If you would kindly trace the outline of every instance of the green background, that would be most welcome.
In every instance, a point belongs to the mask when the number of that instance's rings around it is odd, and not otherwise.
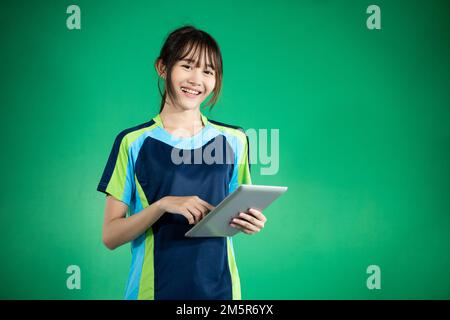
[[[252,166],[254,184],[287,185],[290,190],[264,212],[269,220],[261,233],[251,236],[240,234],[233,239],[242,283],[242,299],[448,299],[450,295],[450,191],[450,89],[450,34],[449,5],[444,1],[199,1],[39,1],[1,1],[0,14],[1,134],[2,138],[1,189],[0,299],[122,299],[131,258],[129,243],[111,252],[102,245],[101,236],[105,199],[96,189],[116,134],[124,129],[147,121],[158,112],[160,100],[153,63],[168,32],[188,22],[212,34],[221,46],[224,62],[223,96],[208,117],[218,121],[258,129],[280,129],[280,169],[275,176],[260,175],[261,165]],[[66,289],[66,267],[75,264],[81,267],[81,290]],[[72,3],[81,7],[81,30],[66,29],[67,8]],[[366,8],[373,3],[381,7],[381,30],[368,30]],[[381,290],[368,290],[366,268],[373,264],[381,267]]]

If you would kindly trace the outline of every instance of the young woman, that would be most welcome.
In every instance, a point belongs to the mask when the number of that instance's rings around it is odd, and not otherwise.
[[[117,136],[97,190],[107,194],[103,232],[103,242],[110,250],[131,241],[132,259],[125,295],[127,299],[241,299],[240,281],[231,237],[185,238],[184,234],[229,194],[241,184],[251,184],[248,139],[241,128],[210,120],[200,112],[200,105],[212,93],[208,104],[214,107],[220,93],[222,81],[222,57],[216,41],[207,33],[188,25],[173,31],[167,38],[155,63],[155,67],[164,85],[160,112],[148,122],[122,131]],[[262,213],[254,208],[240,214],[229,224],[249,235],[258,232],[265,226],[266,218]]]

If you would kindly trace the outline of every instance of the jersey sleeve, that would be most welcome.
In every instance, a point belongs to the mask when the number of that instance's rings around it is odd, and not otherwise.
[[[124,133],[120,133],[115,140],[106,165],[97,188],[97,191],[114,196],[117,199],[125,203],[130,207],[133,197],[135,189],[134,174],[134,166],[131,152]]]
[[[229,184],[229,193],[233,192],[242,184],[252,184],[251,177],[250,148],[248,136],[242,132],[238,136],[239,138],[234,140],[233,148],[235,151],[235,162],[233,167],[233,171],[231,180]]]
[[[245,143],[243,148],[242,148],[240,156],[238,162],[238,166],[237,179],[238,185],[245,184],[252,184],[251,179],[251,174],[250,153],[250,148],[248,136],[246,135]]]

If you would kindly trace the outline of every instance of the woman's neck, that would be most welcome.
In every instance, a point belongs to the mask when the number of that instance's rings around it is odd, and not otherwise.
[[[163,109],[160,113],[160,118],[165,129],[170,133],[177,130],[180,131],[185,131],[186,133],[181,135],[194,135],[202,129],[204,125],[202,121],[201,114],[199,108],[188,110],[177,109],[170,105],[166,104]]]

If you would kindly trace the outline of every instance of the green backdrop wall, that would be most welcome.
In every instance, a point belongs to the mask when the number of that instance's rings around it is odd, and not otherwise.
[[[224,60],[224,84],[222,97],[212,112],[204,111],[209,118],[247,128],[280,130],[280,165],[277,175],[261,175],[262,164],[252,166],[253,183],[289,186],[289,191],[264,213],[269,217],[265,229],[255,236],[237,235],[234,240],[244,299],[448,299],[450,295],[450,182],[449,69],[450,35],[449,5],[444,1],[196,1],[194,5],[181,1],[20,1],[1,1],[0,14],[1,134],[2,138],[1,189],[0,299],[122,299],[131,258],[129,243],[111,252],[102,245],[101,234],[105,196],[95,190],[117,132],[147,121],[157,113],[160,101],[153,63],[168,32],[184,24],[192,24],[212,34],[220,44]],[[81,8],[81,30],[68,30],[66,8],[73,3]],[[381,30],[368,30],[366,8],[373,3],[381,8]],[[66,285],[68,265],[81,267],[81,290],[69,290]],[[370,290],[366,284],[369,265],[379,265],[381,272],[381,289]]]

